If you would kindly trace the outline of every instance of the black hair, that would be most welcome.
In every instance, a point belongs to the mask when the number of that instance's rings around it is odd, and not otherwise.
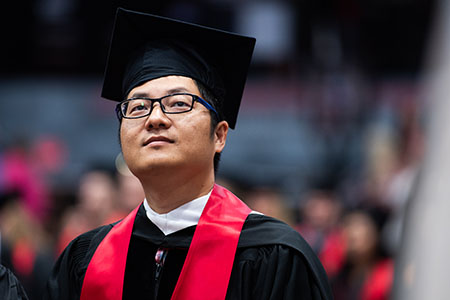
[[[222,105],[222,101],[215,96],[205,85],[198,81],[194,80],[199,90],[199,91],[205,101],[206,100],[216,110],[217,114],[214,111],[210,110],[211,120],[211,138],[213,137],[216,128],[219,122],[223,120]],[[215,153],[214,160],[214,171],[216,175],[218,170],[220,161],[221,153]]]

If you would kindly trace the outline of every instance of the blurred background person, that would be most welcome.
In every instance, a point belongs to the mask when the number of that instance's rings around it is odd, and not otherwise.
[[[23,286],[27,294],[30,299],[40,299],[46,283],[46,279],[50,274],[53,263],[53,254],[49,237],[40,223],[35,220],[30,214],[26,207],[22,191],[18,190],[2,190],[0,193],[0,263],[13,272]]]
[[[246,190],[244,199],[246,204],[253,210],[263,214],[280,220],[292,226],[294,221],[292,212],[290,210],[286,205],[286,201],[283,195],[277,188],[268,186],[258,186],[256,187],[252,187]]]
[[[120,216],[115,214],[115,208],[117,193],[118,191],[115,171],[110,168],[102,166],[93,166],[83,174],[80,179],[76,204],[67,208],[61,219],[61,229],[57,244],[57,252],[61,253],[63,249],[67,246],[69,242],[82,233],[86,232],[99,226],[111,223],[120,220]]]
[[[132,174],[128,167],[123,159],[121,154],[117,156],[115,165],[117,170],[117,186],[118,188],[115,206],[115,212],[116,216],[113,218],[118,218],[120,219],[126,216],[136,207],[144,200],[145,196],[142,186],[140,182],[137,177]]]
[[[308,194],[303,201],[304,203],[300,209],[300,221],[295,225],[295,229],[299,231],[304,238],[309,243],[320,259],[328,275],[331,280],[335,277],[342,267],[345,259],[345,241],[340,223],[340,220],[343,208],[341,203],[334,192],[323,188],[324,189],[312,189]]]
[[[342,221],[343,236],[345,241],[345,259],[344,264],[337,275],[332,280],[333,293],[336,300],[385,300],[390,299],[390,294],[392,287],[394,271],[392,258],[384,252],[380,238],[380,232],[374,219],[366,210],[356,210],[346,214]]]

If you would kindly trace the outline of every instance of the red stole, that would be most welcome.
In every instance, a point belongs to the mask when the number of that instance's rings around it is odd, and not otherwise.
[[[173,300],[190,299],[225,299],[238,241],[243,224],[251,210],[240,200],[229,191],[220,186],[215,185],[210,197],[203,211],[196,229],[183,267],[172,297]],[[127,254],[133,226],[138,207],[123,220],[112,228],[99,245],[88,266],[81,291],[81,300],[122,300],[123,286]],[[214,270],[214,276],[210,276],[210,270]]]

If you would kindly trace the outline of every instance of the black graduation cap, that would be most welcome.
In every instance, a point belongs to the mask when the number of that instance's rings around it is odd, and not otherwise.
[[[224,119],[228,121],[230,128],[234,128],[256,39],[220,30],[149,14],[118,8],[106,68],[102,93],[102,97],[116,101],[122,101],[133,87],[155,78],[171,75],[183,75],[200,81],[216,95],[223,98],[222,109]]]

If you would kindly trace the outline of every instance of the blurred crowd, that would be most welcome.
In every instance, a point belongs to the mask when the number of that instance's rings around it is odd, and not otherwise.
[[[317,109],[322,111],[314,119],[315,133],[325,141],[321,150],[325,152],[317,166],[322,166],[322,171],[310,179],[293,206],[280,187],[273,185],[254,185],[250,186],[228,180],[222,181],[245,200],[252,209],[283,220],[301,233],[304,238],[318,255],[329,277],[333,292],[336,300],[375,300],[390,299],[393,284],[395,260],[401,246],[404,220],[409,200],[414,196],[425,151],[424,127],[426,109],[418,93],[406,92],[401,93],[381,92],[382,96],[363,109],[365,118],[364,122],[355,121],[355,115],[349,116],[348,106],[344,109],[335,93],[331,100],[334,111],[318,100],[315,104]],[[360,136],[359,152],[352,151],[354,145],[348,141],[342,131],[349,129],[348,122],[352,123],[351,130],[356,130]],[[358,164],[351,163],[358,158],[362,159]],[[341,147],[341,151],[335,151]]]
[[[92,163],[80,176],[76,190],[61,191],[61,187],[52,186],[49,179],[54,171],[49,165],[58,164],[52,157],[46,162],[32,147],[28,148],[22,144],[12,145],[0,154],[0,263],[12,271],[23,285],[30,299],[40,299],[48,277],[57,258],[72,239],[80,234],[102,225],[116,222],[125,216],[145,198],[139,182],[129,171],[120,156],[116,161],[109,164]],[[49,141],[39,143],[51,143]]]
[[[335,114],[326,110],[321,110],[321,116],[313,119],[317,135],[322,135],[328,159],[319,163],[323,171],[306,183],[298,183],[305,187],[293,203],[282,186],[276,184],[245,182],[219,174],[218,183],[227,187],[240,197],[254,210],[284,221],[300,232],[322,261],[330,280],[336,300],[362,300],[388,299],[392,287],[395,256],[399,248],[406,205],[413,193],[424,150],[423,131],[420,101],[410,97],[411,93],[404,93],[409,96],[379,102],[368,110],[375,112],[364,124],[362,143],[359,148],[363,150],[360,154],[362,162],[344,172],[335,165],[344,167],[350,154],[343,151],[336,153],[334,143],[341,143],[339,132],[343,127],[332,122],[343,122],[343,118],[336,118]],[[57,257],[74,237],[98,226],[118,221],[145,198],[138,180],[129,171],[120,155],[113,161],[96,161],[87,165],[71,190],[58,185],[55,179],[62,171],[69,151],[60,139],[52,138],[41,138],[34,141],[23,141],[5,145],[0,153],[0,229],[1,263],[13,271],[22,283],[31,299],[39,299],[47,277]]]
[[[240,114],[238,128],[231,138],[217,180],[240,197],[254,210],[282,220],[298,230],[318,255],[327,272],[336,300],[388,300],[392,286],[395,258],[401,241],[403,221],[409,198],[413,196],[424,151],[423,122],[424,105],[419,96],[416,76],[422,50],[419,46],[426,35],[427,14],[433,1],[310,1],[147,1],[146,10],[222,28],[236,30],[257,37],[258,43]],[[26,85],[31,92],[18,85],[0,84],[2,96],[13,101],[0,103],[1,128],[0,145],[0,262],[14,272],[25,288],[30,299],[39,299],[46,280],[57,257],[74,237],[93,228],[119,220],[144,199],[142,189],[119,155],[115,161],[110,161],[105,149],[111,150],[104,132],[113,132],[113,111],[99,100],[97,87],[79,95],[77,86],[68,91],[57,85],[40,89],[28,81]],[[2,48],[2,70],[8,78],[11,72],[81,72],[102,73],[114,9],[112,3],[92,1],[50,1],[28,2],[25,18],[7,14],[2,20],[5,29],[20,22],[19,33],[9,30],[4,34],[10,42]],[[81,164],[68,159],[79,160],[83,149],[104,157],[86,165],[69,187],[65,180],[74,176]],[[267,127],[246,131],[245,117],[253,114]],[[41,122],[56,135],[50,137],[34,136]],[[14,121],[7,109],[15,105],[22,119],[8,127],[5,123]],[[9,1],[5,11],[23,11],[23,3]],[[19,142],[14,136],[16,128],[33,136]],[[388,80],[396,72],[406,74],[406,80]],[[281,114],[280,120],[258,116],[263,111],[268,115]],[[129,1],[136,9],[145,6],[142,1]],[[233,149],[233,138],[242,145]],[[238,151],[250,151],[238,159]],[[297,122],[285,123],[293,115]]]

